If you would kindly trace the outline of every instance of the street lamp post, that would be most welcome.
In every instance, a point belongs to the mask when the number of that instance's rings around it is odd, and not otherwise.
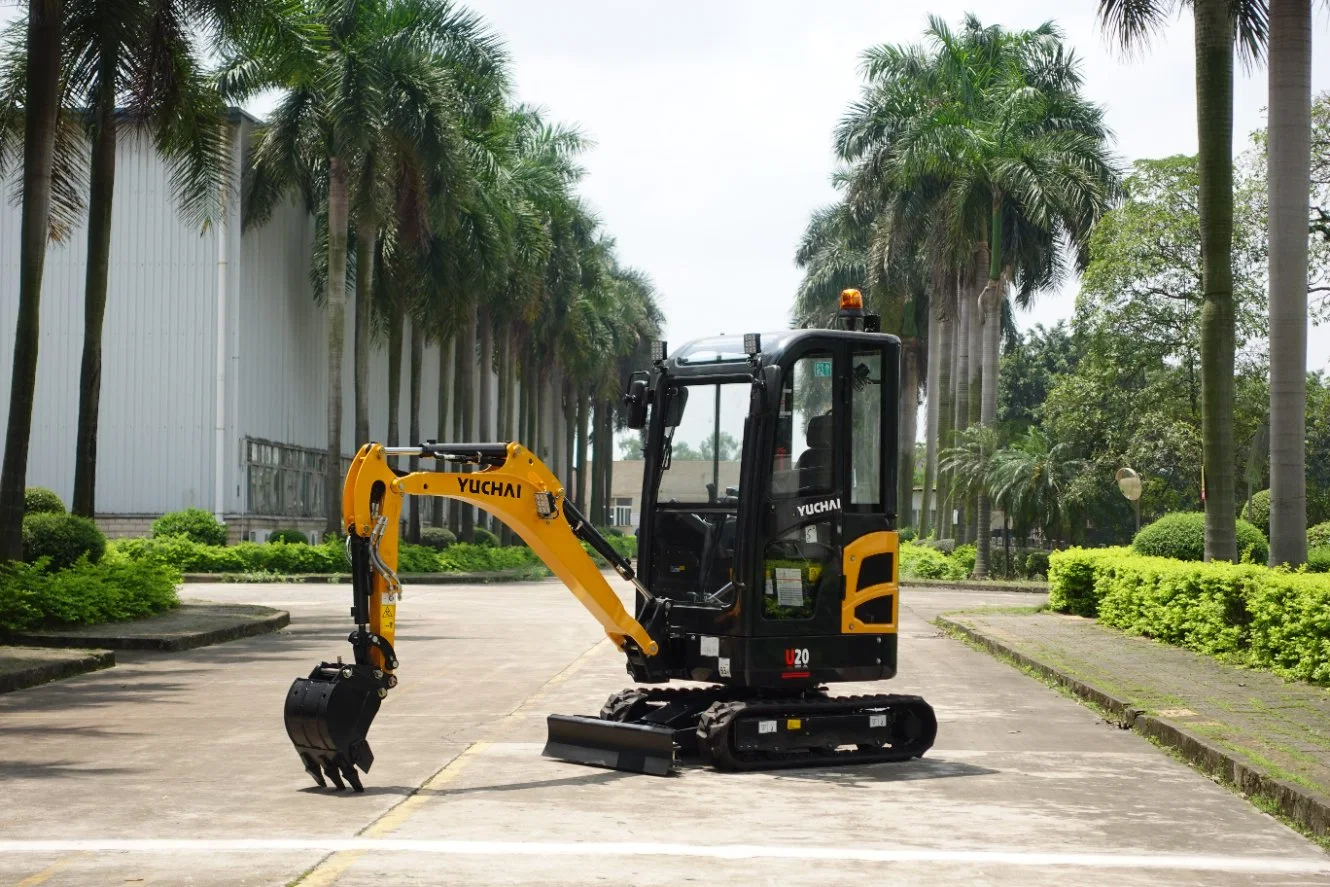
[[[1118,470],[1115,475],[1119,487],[1125,498],[1132,502],[1134,507],[1136,531],[1140,532],[1140,500],[1142,492],[1142,484],[1140,476],[1131,468],[1124,467]]]

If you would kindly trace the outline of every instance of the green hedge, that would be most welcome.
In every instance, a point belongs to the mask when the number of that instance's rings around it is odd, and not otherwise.
[[[0,565],[0,631],[25,631],[39,628],[93,624],[137,618],[164,611],[178,604],[175,587],[180,578],[177,570],[161,562],[133,560],[109,551],[99,564],[91,564],[84,559],[65,571],[48,572],[37,565],[14,563]]]
[[[94,564],[102,558],[107,544],[105,537],[92,520],[79,516],[53,512],[38,512],[24,517],[21,530],[24,562],[35,563],[42,559],[49,570],[63,570],[72,566],[83,557]]]
[[[1271,492],[1267,489],[1254,493],[1249,501],[1245,503],[1241,513],[1241,518],[1247,521],[1260,530],[1268,539],[1270,532],[1269,528]]]
[[[63,501],[55,492],[47,488],[39,487],[30,487],[25,489],[24,504],[24,515],[43,513],[65,514],[66,510]]]
[[[1255,564],[1201,563],[1138,555],[1125,549],[1073,549],[1051,556],[1049,606],[1058,611],[1097,617],[1106,624],[1208,654],[1224,654],[1288,677],[1330,684],[1330,577],[1272,569]]]
[[[307,535],[301,530],[294,528],[285,528],[271,531],[268,536],[267,541],[270,543],[282,542],[292,544],[307,544],[309,540]]]
[[[1132,547],[1137,554],[1191,561],[1204,561],[1204,514],[1199,512],[1167,514],[1142,529],[1133,540]],[[1236,523],[1237,549],[1240,560],[1249,556],[1252,563],[1265,564],[1268,560],[1268,543],[1264,533],[1247,521],[1239,519]]]
[[[227,534],[225,524],[217,520],[210,512],[197,508],[190,508],[164,514],[152,524],[152,537],[157,538],[176,536],[184,536],[200,544],[221,546],[226,544]]]
[[[1308,545],[1313,548],[1326,546],[1330,546],[1330,522],[1326,522],[1310,527],[1307,532]]]
[[[956,581],[966,579],[970,574],[963,560],[957,560],[932,546],[901,541],[899,553],[900,559],[899,574],[902,579],[940,579]]]
[[[345,574],[349,570],[342,543],[333,540],[320,545],[276,542],[264,543],[241,543],[231,546],[202,545],[180,535],[158,538],[120,540],[110,544],[115,550],[134,561],[153,561],[170,565],[185,573],[252,573],[267,572],[283,574]],[[524,546],[498,547],[461,543],[454,544],[439,552],[429,547],[402,543],[399,547],[398,569],[399,573],[490,572],[528,567],[540,563],[534,552]],[[625,557],[635,556],[636,540],[630,537],[614,537],[609,543]],[[588,550],[594,560],[603,564],[603,560]]]

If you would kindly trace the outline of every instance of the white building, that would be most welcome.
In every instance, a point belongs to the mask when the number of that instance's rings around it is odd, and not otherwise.
[[[322,466],[326,444],[326,314],[315,302],[309,275],[314,223],[302,207],[282,207],[264,227],[242,232],[240,200],[229,199],[221,223],[202,233],[183,223],[170,194],[168,170],[145,137],[124,132],[118,152],[110,272],[105,321],[96,496],[99,523],[112,535],[141,535],[162,512],[195,506],[223,515],[234,537],[261,537],[268,528],[294,526],[318,532],[324,525]],[[68,504],[72,496],[83,321],[86,227],[78,228],[67,243],[48,247],[41,304],[39,361],[27,485],[53,488]],[[0,367],[12,367],[19,273],[20,207],[0,201]],[[370,410],[372,437],[384,440],[388,424],[386,342],[377,342],[371,359]],[[427,438],[446,439],[437,422],[439,347],[431,345],[423,357],[422,426]],[[353,454],[353,312],[348,308],[344,374],[343,457]],[[237,182],[258,120],[232,108],[232,175]],[[408,428],[407,363],[404,359],[400,428]],[[0,381],[0,416],[8,416],[9,384]]]

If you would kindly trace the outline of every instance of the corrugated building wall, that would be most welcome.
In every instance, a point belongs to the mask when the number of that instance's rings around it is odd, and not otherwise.
[[[100,521],[113,533],[141,533],[154,515],[191,506],[225,513],[235,535],[254,527],[285,525],[322,526],[321,515],[298,521],[260,506],[273,502],[290,504],[294,495],[254,495],[255,456],[278,468],[297,455],[292,448],[321,452],[327,445],[326,406],[327,347],[326,312],[315,300],[309,273],[314,231],[313,219],[297,204],[279,208],[265,226],[241,232],[239,200],[229,200],[223,222],[202,233],[181,220],[169,191],[169,172],[144,136],[125,132],[118,153],[99,427],[97,505]],[[86,226],[79,225],[64,243],[49,246],[43,285],[38,376],[27,484],[53,488],[68,504],[72,493],[83,319]],[[12,367],[19,270],[20,207],[0,201],[0,367]],[[388,422],[386,341],[375,341],[371,357],[370,401],[372,437],[385,440]],[[348,305],[343,366],[343,456],[354,450],[353,313]],[[422,430],[426,438],[441,436],[437,420],[439,348],[430,344],[423,359]],[[233,171],[238,177],[255,121],[233,111]],[[409,430],[409,353],[404,355],[399,422],[404,439]],[[219,262],[225,258],[225,335],[219,368],[218,315]],[[8,416],[9,385],[0,383],[0,416]],[[217,440],[222,440],[221,509],[218,505]],[[222,428],[218,435],[218,378],[224,381]],[[256,440],[278,445],[262,453],[249,445]]]

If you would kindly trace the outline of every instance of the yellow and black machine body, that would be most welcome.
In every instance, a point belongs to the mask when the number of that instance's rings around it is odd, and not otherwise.
[[[343,508],[353,583],[353,664],[324,663],[292,685],[286,701],[286,727],[307,769],[318,782],[361,789],[356,767],[367,772],[373,759],[365,736],[382,700],[396,686],[394,632],[401,589],[396,576],[397,533],[403,495],[442,495],[479,505],[511,526],[602,625],[638,685],[612,695],[597,716],[549,715],[547,756],[662,776],[690,756],[726,770],[908,760],[931,748],[937,729],[933,710],[921,697],[892,694],[833,696],[827,684],[887,680],[896,674],[899,595],[895,497],[899,409],[899,342],[849,305],[849,330],[800,330],[695,341],[667,357],[659,342],[651,370],[634,375],[625,398],[627,425],[643,435],[644,468],[636,568],[621,557],[567,498],[565,489],[540,460],[518,443],[428,444],[407,448],[363,447],[347,473]],[[635,590],[634,612],[629,613],[580,543],[597,550]],[[414,455],[480,470],[401,473],[388,465],[391,455]],[[694,683],[687,687],[664,686],[675,679]]]

